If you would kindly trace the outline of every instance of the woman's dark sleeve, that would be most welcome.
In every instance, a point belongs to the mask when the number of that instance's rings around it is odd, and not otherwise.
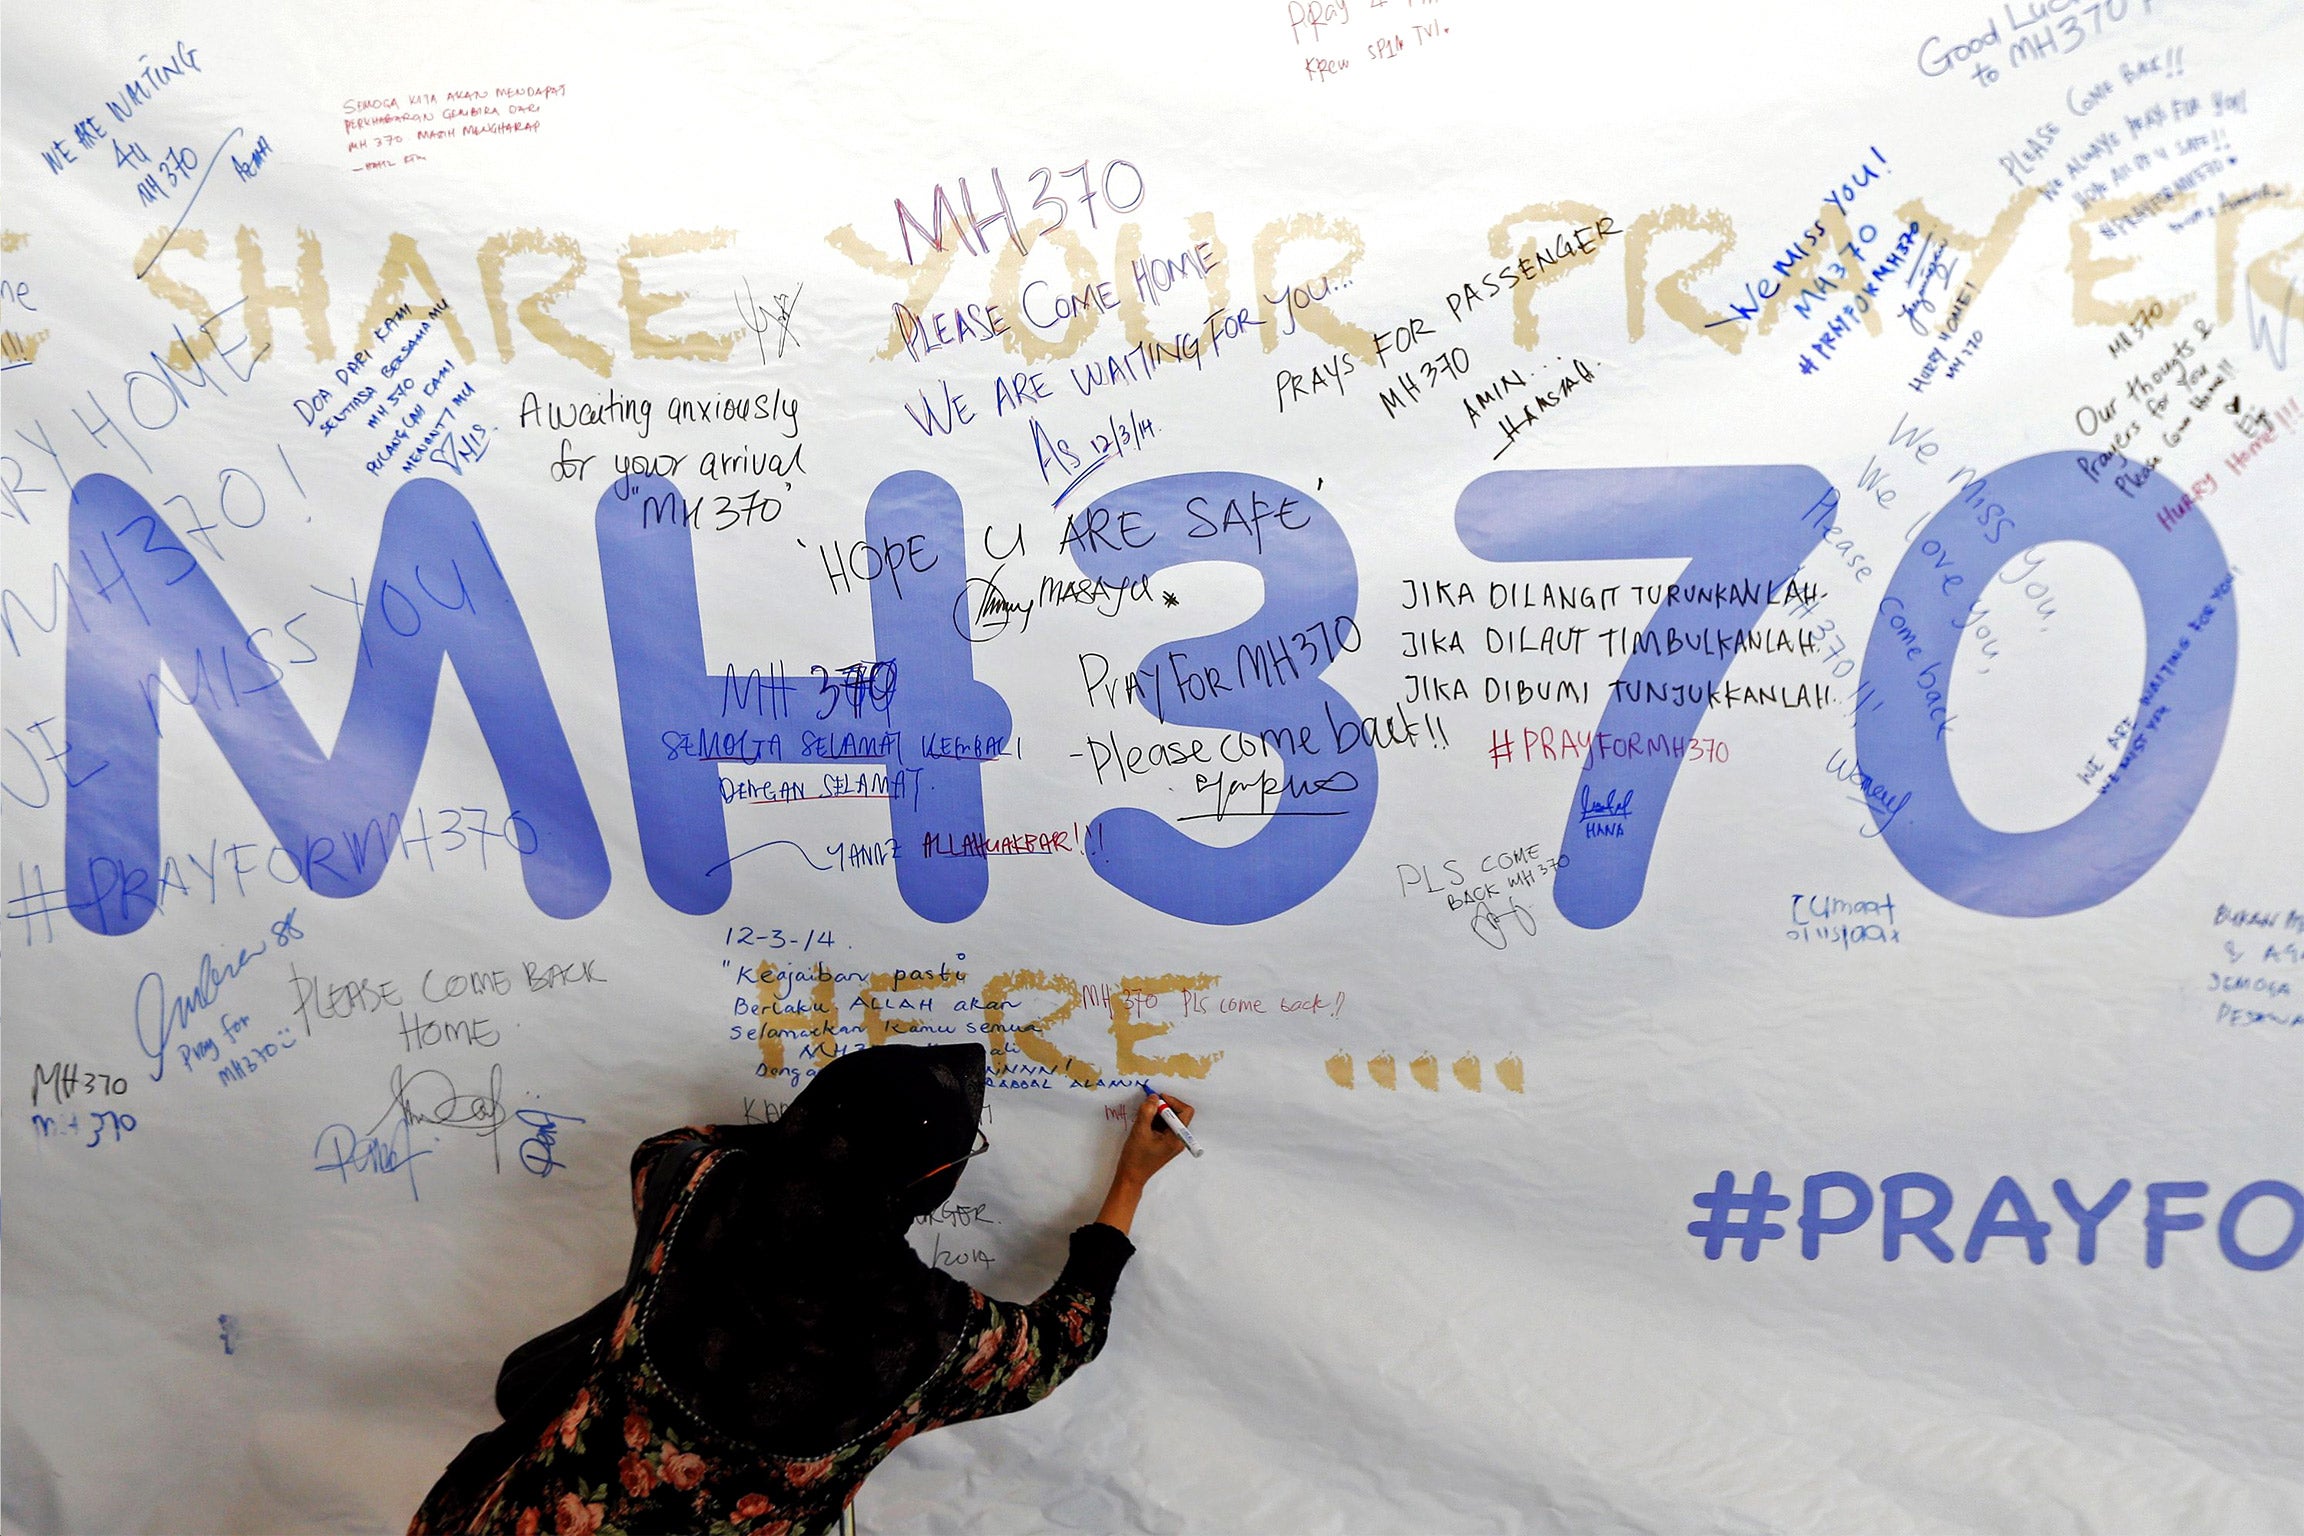
[[[507,1357],[497,1379],[495,1398],[499,1413],[508,1421],[519,1417],[532,1399],[570,1398],[594,1363],[597,1344],[609,1337],[627,1296],[621,1287],[579,1316],[522,1344]],[[648,1226],[648,1214],[685,1179],[699,1157],[716,1148],[739,1144],[747,1126],[684,1127],[649,1138],[636,1149],[631,1162],[635,1219],[643,1230]]]
[[[669,1175],[674,1165],[717,1146],[719,1126],[687,1126],[653,1136],[638,1145],[630,1162],[634,1216],[639,1221],[648,1205],[651,1184],[660,1175]]]
[[[645,1227],[647,1214],[654,1202],[669,1198],[684,1183],[697,1158],[716,1150],[752,1150],[774,1134],[773,1125],[717,1124],[681,1127],[647,1139],[637,1146],[630,1163],[635,1219]]]
[[[1055,1281],[1038,1299],[1024,1305],[983,1298],[969,1329],[926,1390],[924,1404],[931,1424],[953,1423],[1017,1411],[1037,1402],[1101,1350],[1108,1331],[1112,1295],[1119,1276],[1135,1250],[1127,1236],[1112,1226],[1094,1222],[1073,1231],[1069,1260]]]

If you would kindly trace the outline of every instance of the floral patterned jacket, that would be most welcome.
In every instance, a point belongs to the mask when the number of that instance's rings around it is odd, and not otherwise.
[[[706,1423],[670,1390],[642,1347],[641,1327],[681,1219],[731,1148],[721,1127],[690,1127],[645,1142],[633,1158],[636,1213],[653,1176],[688,1170],[678,1192],[654,1220],[653,1241],[588,1381],[516,1461],[476,1492],[443,1478],[413,1519],[409,1536],[814,1536],[831,1530],[869,1471],[905,1440],[926,1429],[1025,1409],[1100,1351],[1106,1334],[1112,1288],[1133,1247],[1116,1229],[1093,1224],[1074,1233],[1071,1262],[1045,1294],[1030,1304],[1004,1303],[970,1290],[972,1311],[957,1343],[930,1375],[873,1428],[812,1458],[770,1454]]]

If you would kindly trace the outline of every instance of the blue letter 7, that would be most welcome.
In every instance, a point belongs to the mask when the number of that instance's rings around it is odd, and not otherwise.
[[[1458,537],[1476,556],[1493,561],[1574,561],[1684,558],[1689,563],[1634,645],[1615,684],[1584,766],[1562,841],[1577,838],[1553,883],[1555,905],[1570,921],[1584,928],[1610,927],[1630,915],[1640,900],[1657,830],[1682,757],[1738,646],[1737,633],[1750,627],[1822,537],[1831,519],[1809,516],[1832,487],[1808,466],[1754,466],[1496,472],[1475,479],[1458,498]],[[1712,607],[1702,630],[1680,630],[1671,623],[1674,607],[1692,602]],[[1613,830],[1591,839],[1577,835],[1578,822],[1591,816]]]

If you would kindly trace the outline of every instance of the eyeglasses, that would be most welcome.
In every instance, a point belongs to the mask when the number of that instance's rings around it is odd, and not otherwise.
[[[979,1127],[976,1132],[975,1141],[969,1152],[960,1158],[949,1161],[929,1170],[908,1183],[907,1188],[924,1182],[951,1168],[959,1166],[989,1150],[991,1145],[984,1131]]]

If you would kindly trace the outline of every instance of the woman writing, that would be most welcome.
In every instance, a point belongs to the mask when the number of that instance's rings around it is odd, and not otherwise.
[[[911,1222],[942,1204],[984,1142],[978,1129],[986,1078],[982,1046],[885,1046],[834,1058],[773,1125],[685,1128],[646,1141],[632,1159],[637,1235],[624,1289],[508,1358],[496,1392],[506,1423],[468,1445],[429,1495],[411,1525],[411,1536],[558,1536],[660,1532],[806,1536],[832,1530],[866,1474],[901,1442],[922,1430],[1029,1407],[1102,1348],[1116,1279],[1134,1250],[1127,1235],[1144,1183],[1182,1148],[1149,1099],[1138,1109],[1097,1220],[1073,1232],[1069,1262],[1041,1298],[1024,1305],[996,1301],[921,1262],[905,1239]]]

